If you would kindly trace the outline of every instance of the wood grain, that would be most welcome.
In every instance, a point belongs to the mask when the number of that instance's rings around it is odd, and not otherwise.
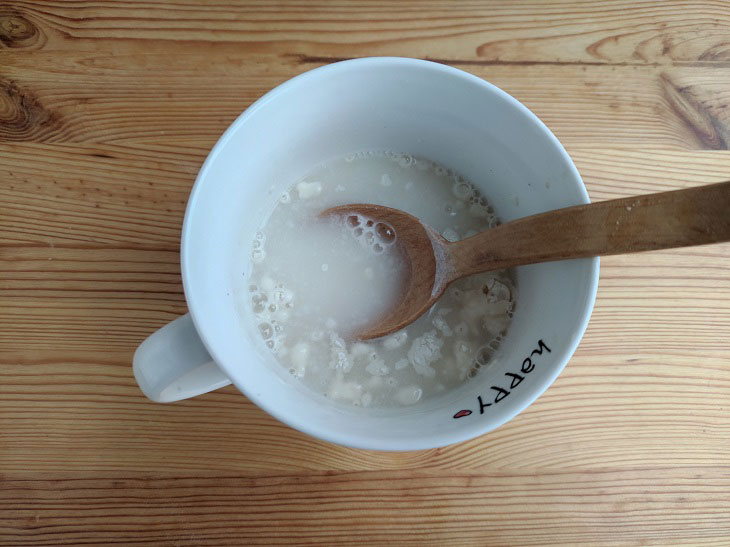
[[[404,245],[416,249],[420,255],[446,257],[449,280],[479,273],[550,261],[608,256],[730,242],[730,181],[665,192],[644,194],[574,206],[519,218],[482,232],[462,241],[450,243],[439,237],[432,243],[425,230],[421,242],[410,236],[400,237]],[[431,273],[422,282],[425,302],[432,306],[436,299],[430,296],[436,274]],[[370,206],[373,210],[370,216],[389,222],[396,214],[387,214],[384,207]],[[417,218],[409,217],[410,225],[422,226]]]
[[[434,544],[477,545],[582,545],[600,543],[618,545],[641,541],[643,545],[722,545],[730,531],[730,522],[719,508],[729,502],[730,478],[726,468],[683,467],[684,478],[660,486],[644,471],[524,473],[434,473],[430,472],[312,473],[305,475],[252,475],[248,476],[206,475],[194,478],[174,476],[129,478],[103,474],[77,480],[55,475],[32,479],[23,477],[8,481],[0,497],[0,509],[23,527],[6,526],[0,520],[1,546],[29,542],[38,545],[76,545],[82,542],[105,542],[112,536],[127,542],[182,545],[265,544],[411,545]],[[708,528],[713,519],[724,519],[724,523]],[[616,542],[616,529],[620,529],[623,541]],[[662,474],[666,469],[654,468],[651,472]],[[66,518],[70,512],[77,516],[72,522]],[[525,526],[531,520],[536,526]]]
[[[363,452],[314,440],[275,421],[230,387],[189,401],[160,406],[145,400],[135,385],[130,366],[133,350],[147,334],[186,311],[179,274],[179,235],[187,195],[205,155],[228,124],[266,90],[305,70],[340,59],[371,55],[402,55],[433,59],[465,69],[502,87],[536,112],[560,138],[575,161],[594,201],[709,184],[730,179],[730,5],[724,1],[472,2],[468,1],[348,2],[17,0],[0,4],[0,545],[149,544],[153,545],[356,544],[381,545],[728,545],[730,541],[730,418],[730,244],[604,258],[596,308],[579,350],[554,385],[522,415],[487,436],[449,448],[407,453]]]
[[[47,72],[18,74],[15,68],[7,66],[5,80],[0,80],[0,96],[8,113],[0,133],[5,142],[30,142],[140,145],[149,143],[174,145],[179,139],[203,141],[210,146],[237,115],[265,91],[305,70],[321,66],[322,62],[295,62],[285,59],[275,62],[264,75],[257,65],[240,67],[233,63],[225,66],[231,75],[179,72],[172,68],[160,75],[155,69],[113,70],[97,74],[74,74]],[[641,146],[648,149],[726,149],[727,128],[730,123],[730,110],[724,107],[730,98],[730,68],[713,68],[713,81],[707,84],[705,68],[658,67],[583,66],[578,80],[575,66],[525,66],[516,71],[513,65],[486,66],[465,64],[455,61],[453,65],[467,70],[501,87],[522,101],[544,120],[566,146],[575,148],[628,147]]]

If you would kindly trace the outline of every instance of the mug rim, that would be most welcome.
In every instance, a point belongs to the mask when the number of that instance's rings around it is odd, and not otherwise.
[[[206,340],[205,322],[196,310],[200,311],[196,298],[192,290],[188,262],[191,252],[188,247],[190,238],[192,211],[213,163],[231,138],[247,120],[263,107],[292,88],[329,73],[360,67],[377,66],[414,66],[443,73],[482,87],[487,92],[499,96],[515,108],[539,129],[541,135],[555,147],[567,169],[569,179],[575,183],[582,203],[590,203],[587,189],[570,156],[552,132],[535,114],[519,101],[498,87],[473,74],[444,64],[419,59],[399,57],[367,57],[336,62],[304,72],[276,86],[253,103],[234,120],[211,149],[200,169],[190,193],[184,217],[181,238],[181,270],[184,293],[193,324],[202,342],[215,362],[230,379],[237,389],[264,411],[290,427],[314,437],[333,443],[361,449],[386,450],[417,450],[441,447],[475,438],[501,426],[521,413],[551,386],[572,357],[585,332],[594,307],[598,285],[600,258],[596,257],[579,259],[590,263],[588,288],[580,319],[574,328],[563,352],[564,357],[555,364],[552,373],[526,395],[512,412],[508,412],[495,424],[486,423],[476,431],[458,429],[448,433],[440,433],[435,443],[434,435],[424,436],[421,443],[412,443],[407,447],[395,446],[387,440],[364,439],[356,435],[338,435],[324,428],[313,426],[306,421],[279,411],[276,405],[257,394],[255,389],[238,380],[236,370],[220,359],[215,347]]]

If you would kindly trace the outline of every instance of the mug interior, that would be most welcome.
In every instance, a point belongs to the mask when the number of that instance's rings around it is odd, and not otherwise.
[[[185,293],[194,323],[213,358],[243,393],[265,410],[294,428],[333,442],[370,449],[416,449],[436,447],[472,438],[501,425],[525,408],[552,383],[574,351],[586,327],[597,289],[598,259],[571,260],[516,268],[517,300],[512,325],[491,366],[460,387],[409,408],[374,411],[342,407],[315,394],[286,372],[256,334],[246,301],[252,237],[274,207],[279,195],[316,165],[331,158],[362,150],[390,150],[426,157],[462,174],[486,196],[503,222],[552,209],[588,202],[588,195],[570,158],[554,136],[531,112],[501,90],[472,75],[444,65],[411,59],[371,58],[338,63],[310,71],[278,87],[257,101],[227,130],[206,160],[191,194],[183,228],[182,265]]]

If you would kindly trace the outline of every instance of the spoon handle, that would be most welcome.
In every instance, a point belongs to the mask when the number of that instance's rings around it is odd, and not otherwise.
[[[448,246],[452,265],[457,277],[478,272],[549,261],[636,252],[730,241],[730,181],[722,183],[666,192],[612,200],[561,209],[519,219],[504,224]]]

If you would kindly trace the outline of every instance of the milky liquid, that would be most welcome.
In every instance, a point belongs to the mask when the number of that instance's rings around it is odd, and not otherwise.
[[[404,283],[403,265],[396,248],[397,234],[388,226],[366,217],[320,219],[318,214],[326,208],[347,203],[373,203],[401,209],[417,217],[453,242],[499,224],[489,204],[467,180],[431,161],[402,154],[369,151],[335,159],[317,167],[282,196],[254,240],[249,291],[251,309],[258,332],[283,367],[315,391],[331,399],[358,406],[386,407],[411,405],[466,382],[488,366],[510,323],[516,294],[512,278],[508,271],[480,274],[455,282],[429,312],[401,331],[381,339],[364,342],[353,340],[351,334],[375,321],[397,303]]]

